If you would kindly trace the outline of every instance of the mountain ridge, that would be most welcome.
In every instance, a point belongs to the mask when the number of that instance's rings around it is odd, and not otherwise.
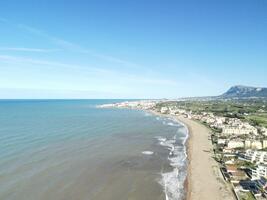
[[[232,86],[231,88],[221,95],[220,96],[220,97],[227,98],[239,98],[262,97],[267,97],[267,88],[261,87],[256,87],[241,85],[234,85],[236,86]]]

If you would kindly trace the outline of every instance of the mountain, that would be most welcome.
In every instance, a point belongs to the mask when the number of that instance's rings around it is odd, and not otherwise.
[[[239,98],[260,97],[267,97],[267,88],[257,87],[253,87],[238,85],[239,86],[234,86],[230,88],[227,92],[221,95],[221,97],[226,98]]]

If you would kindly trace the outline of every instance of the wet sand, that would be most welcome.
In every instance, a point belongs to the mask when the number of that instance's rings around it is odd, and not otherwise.
[[[203,125],[198,122],[179,116],[174,117],[183,123],[187,126],[189,130],[188,151],[188,161],[189,159],[188,174],[186,183],[187,185],[187,200],[225,200],[234,200],[233,194],[231,192],[224,182],[222,178],[217,164],[212,157],[212,145],[209,136],[210,130]]]

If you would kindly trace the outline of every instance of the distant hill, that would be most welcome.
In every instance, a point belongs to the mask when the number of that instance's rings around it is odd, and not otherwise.
[[[257,87],[253,87],[238,85],[240,86],[235,86],[231,87],[228,91],[221,95],[220,97],[227,98],[241,98],[258,97],[267,97],[267,88]]]

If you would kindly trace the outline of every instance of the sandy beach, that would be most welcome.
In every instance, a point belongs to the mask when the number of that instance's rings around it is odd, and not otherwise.
[[[213,160],[212,155],[212,146],[211,142],[209,138],[209,134],[210,130],[203,125],[195,121],[179,116],[175,117],[175,118],[185,124],[189,128],[188,153],[189,166],[188,167],[187,190],[187,200],[225,200],[234,200],[232,192],[228,189],[221,176],[217,163]]]

